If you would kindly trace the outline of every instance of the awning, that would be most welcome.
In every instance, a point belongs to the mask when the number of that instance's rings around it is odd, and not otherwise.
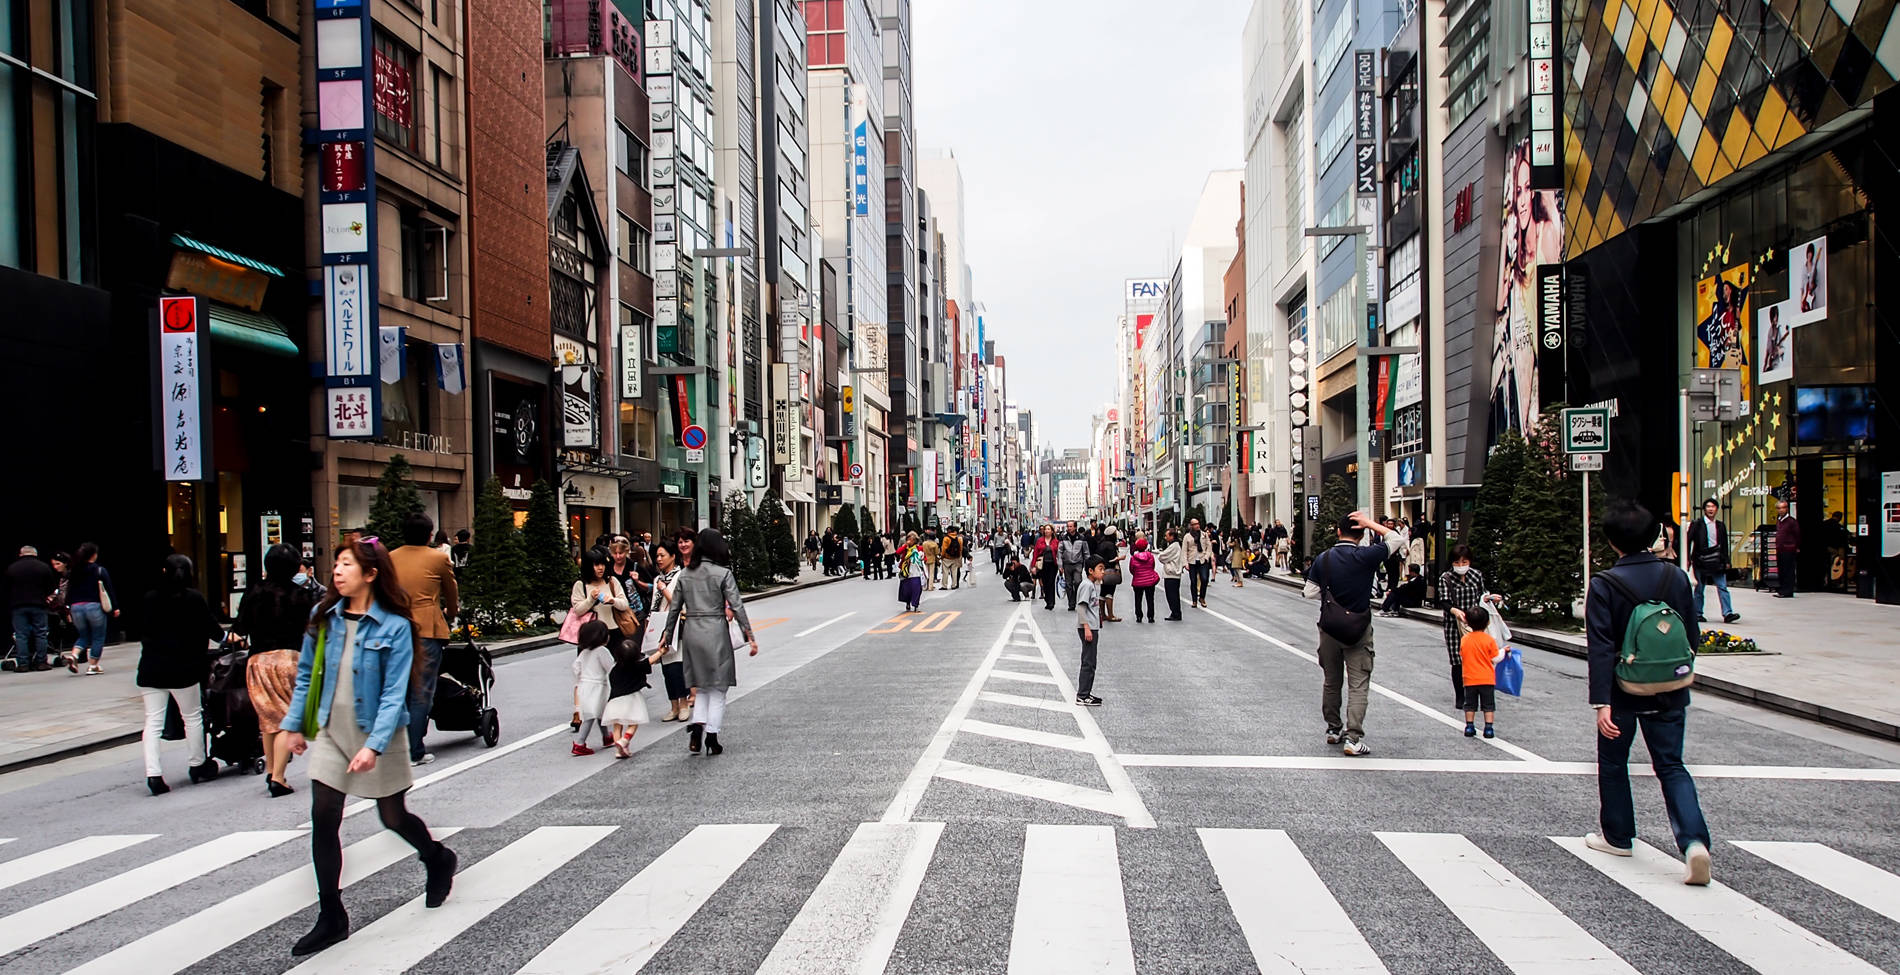
[[[171,239],[172,245],[193,250],[278,278],[286,277],[285,272],[273,266],[197,240],[181,234],[174,234]]]
[[[291,357],[300,356],[300,350],[281,323],[271,316],[251,312],[216,303],[210,303],[209,317],[212,337],[232,343],[264,354]]]
[[[816,502],[813,496],[796,488],[790,487],[786,487],[783,491],[783,499],[789,501],[793,501],[801,503],[812,504]]]

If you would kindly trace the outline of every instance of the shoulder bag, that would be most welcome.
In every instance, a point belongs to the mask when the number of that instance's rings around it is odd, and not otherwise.
[[[638,617],[630,608],[625,610],[613,606],[612,613],[614,622],[622,636],[634,636],[638,630]],[[631,600],[620,586],[617,578],[613,583],[614,588],[621,591],[622,599],[628,601],[631,605]]]
[[[1328,579],[1319,583],[1321,604],[1318,625],[1322,633],[1347,646],[1357,644],[1365,635],[1372,622],[1370,605],[1366,610],[1357,612],[1346,609],[1337,602],[1330,584],[1331,569],[1333,560],[1328,560],[1325,575]]]

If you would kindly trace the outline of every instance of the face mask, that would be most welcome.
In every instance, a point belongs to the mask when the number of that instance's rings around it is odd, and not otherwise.
[[[1469,572],[1471,566],[1467,565],[1454,565],[1452,568],[1455,573],[1461,576]]]
[[[306,573],[300,572],[293,576],[292,580],[294,584],[301,586],[307,584],[309,577]]]

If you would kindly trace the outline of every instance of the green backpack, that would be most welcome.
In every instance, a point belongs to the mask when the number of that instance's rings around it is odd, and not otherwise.
[[[1693,682],[1695,655],[1687,624],[1673,608],[1658,599],[1643,599],[1609,571],[1599,575],[1636,605],[1632,610],[1618,649],[1615,675],[1617,682],[1628,694],[1650,696],[1687,687]]]

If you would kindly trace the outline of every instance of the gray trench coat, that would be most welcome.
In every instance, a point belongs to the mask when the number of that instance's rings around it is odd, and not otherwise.
[[[737,684],[735,660],[729,628],[724,613],[727,606],[731,607],[742,634],[749,639],[753,633],[737,584],[729,568],[713,563],[699,563],[681,571],[677,577],[674,598],[661,638],[661,645],[673,645],[678,625],[684,617],[684,631],[677,634],[683,655],[685,681],[689,687],[724,690]]]

